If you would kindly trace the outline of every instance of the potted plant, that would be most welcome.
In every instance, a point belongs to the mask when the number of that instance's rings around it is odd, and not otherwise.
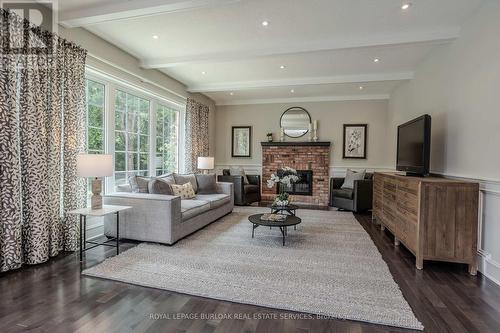
[[[286,192],[286,188],[296,183],[299,179],[299,177],[296,170],[292,168],[288,167],[284,167],[280,176],[271,173],[271,179],[267,180],[267,184],[268,188],[271,188],[278,185],[279,194],[275,199],[273,203],[273,207],[280,206],[287,206],[290,202],[289,194]]]
[[[267,135],[267,140],[268,142],[272,142],[273,140],[273,134],[271,133],[267,133],[266,137]]]

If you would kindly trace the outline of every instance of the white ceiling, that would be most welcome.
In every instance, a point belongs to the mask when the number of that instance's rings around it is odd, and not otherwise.
[[[480,5],[481,0],[410,0],[412,6],[404,12],[400,7],[406,0],[160,0],[101,1],[95,0],[65,0],[60,2],[60,19],[65,26],[81,26],[139,58],[144,68],[156,68],[186,84],[190,90],[205,93],[219,104],[252,103],[292,100],[325,100],[386,98],[398,83],[411,78],[416,67],[434,46],[443,43],[448,43],[459,36],[461,23]],[[262,25],[263,21],[269,21],[267,28]]]

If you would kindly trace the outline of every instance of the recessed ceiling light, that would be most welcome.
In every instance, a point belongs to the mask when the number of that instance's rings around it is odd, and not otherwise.
[[[294,93],[295,92],[293,88],[292,90],[291,88],[290,93]]]
[[[262,26],[266,27],[270,24],[269,23],[268,21],[262,21],[261,25],[262,23]]]
[[[376,63],[380,62],[380,59],[379,58],[375,58],[373,61]]]
[[[284,65],[282,65],[281,64],[280,69],[284,69],[287,67]]]
[[[234,94],[234,92],[230,92],[230,95],[233,96]]]
[[[401,8],[403,10],[408,10],[411,6],[413,4],[409,3],[406,3],[402,5]]]
[[[202,75],[206,75],[207,73],[204,71],[201,72]]]
[[[153,39],[157,39],[160,37],[157,35],[153,35],[152,37]]]
[[[359,90],[363,90],[365,88],[363,86],[359,86]]]

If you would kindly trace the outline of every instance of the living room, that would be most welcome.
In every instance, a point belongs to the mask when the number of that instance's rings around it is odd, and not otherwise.
[[[60,1],[2,1],[2,55],[0,121],[0,331],[113,332],[200,331],[257,332],[411,332],[496,332],[500,331],[500,248],[495,236],[500,232],[499,122],[500,50],[500,2],[493,0],[392,0],[372,1],[324,0],[168,0],[162,1],[68,0]]]

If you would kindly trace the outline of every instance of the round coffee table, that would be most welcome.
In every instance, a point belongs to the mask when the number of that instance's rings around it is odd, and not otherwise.
[[[254,230],[259,226],[268,226],[271,228],[275,227],[279,228],[282,234],[282,238],[283,246],[285,245],[285,238],[287,235],[287,227],[291,226],[295,226],[301,223],[301,219],[293,215],[286,215],[286,219],[283,221],[275,221],[261,220],[262,214],[256,214],[248,217],[249,221],[253,224],[252,233],[252,238],[254,238]]]

